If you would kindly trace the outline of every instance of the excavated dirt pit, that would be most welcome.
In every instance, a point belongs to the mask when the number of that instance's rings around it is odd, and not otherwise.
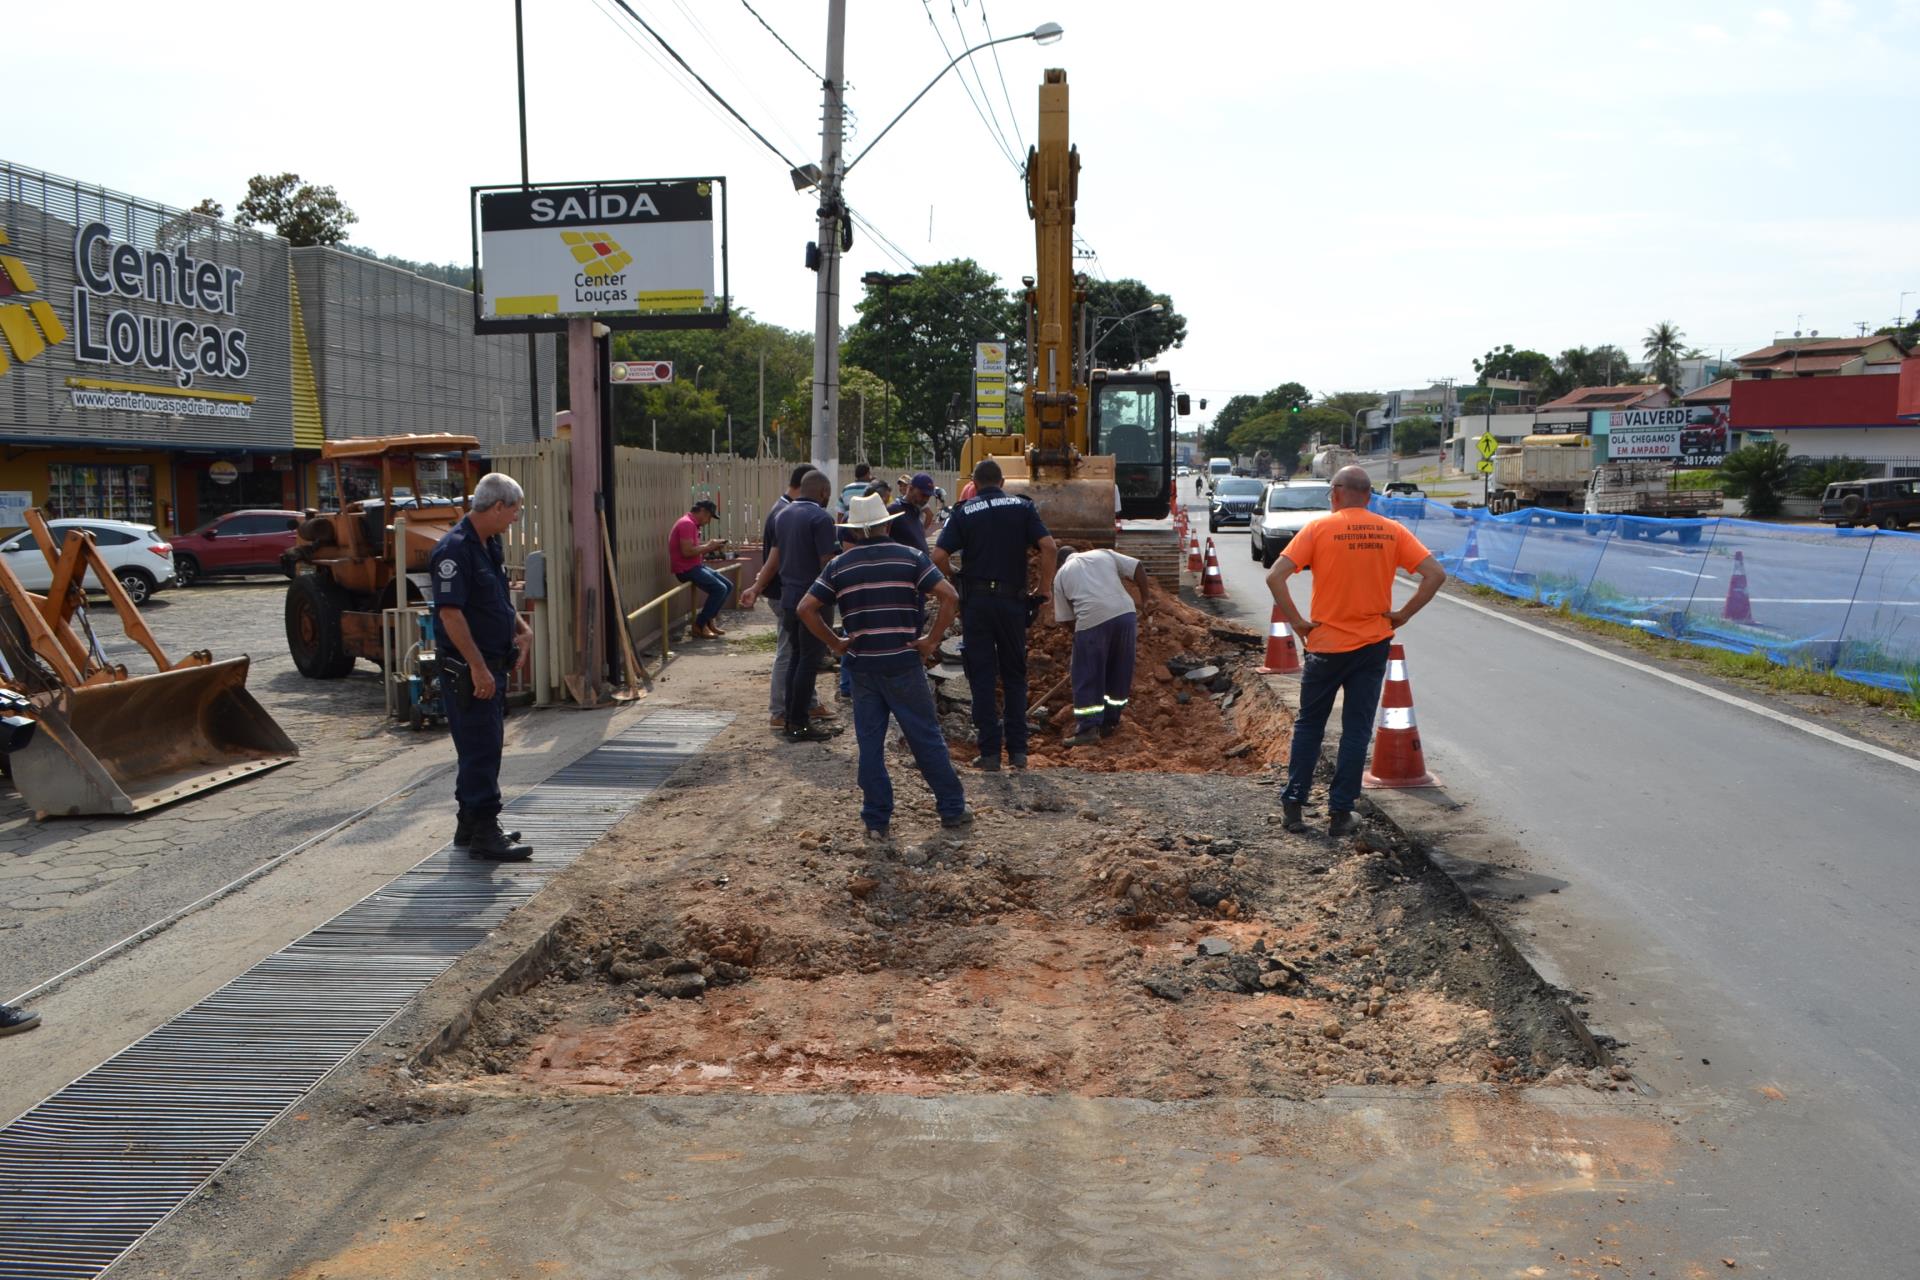
[[[1135,680],[1120,730],[1094,746],[1070,749],[1061,744],[1074,731],[1069,674],[1073,635],[1062,626],[1037,625],[1029,631],[1030,765],[1038,768],[1069,767],[1095,772],[1148,770],[1253,775],[1285,761],[1291,717],[1266,692],[1256,670],[1264,653],[1264,638],[1171,596],[1156,583],[1151,586],[1148,612],[1138,628]],[[960,633],[956,623],[946,659],[936,671],[936,688],[943,725],[956,757],[973,754],[970,694],[950,646]],[[1195,671],[1218,673],[1206,681],[1190,678]]]
[[[1503,951],[1444,878],[1410,851],[1280,832],[1273,775],[1052,771],[965,777],[979,822],[956,840],[932,824],[930,798],[905,756],[890,753],[900,803],[893,845],[861,838],[847,736],[826,747],[788,748],[738,729],[583,860],[573,877],[600,890],[562,926],[549,971],[529,989],[486,1005],[463,1044],[425,1069],[437,1086],[510,1094],[856,1092],[915,1094],[1021,1092],[1173,1099],[1228,1095],[1310,1096],[1328,1086],[1568,1079],[1587,1069],[1551,993]]]

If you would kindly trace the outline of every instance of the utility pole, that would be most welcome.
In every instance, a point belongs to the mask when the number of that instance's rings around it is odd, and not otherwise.
[[[518,108],[519,140],[523,190],[530,186],[522,0],[515,0],[516,62],[518,89]],[[541,438],[541,423],[537,335],[529,332],[526,339],[528,367],[531,438],[537,442]]]
[[[759,354],[758,397],[758,431],[756,451],[756,459],[764,456],[766,439],[765,398],[765,352],[763,348]]]
[[[839,382],[839,274],[844,210],[841,202],[844,65],[846,0],[829,0],[829,23],[823,82],[822,151],[817,234],[818,268],[811,438],[812,464],[831,479],[837,477],[837,453]]]

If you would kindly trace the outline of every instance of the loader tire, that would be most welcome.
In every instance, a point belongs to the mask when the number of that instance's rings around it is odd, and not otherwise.
[[[290,653],[301,675],[318,679],[338,679],[348,674],[354,666],[354,657],[344,647],[341,623],[344,604],[338,591],[311,574],[298,575],[289,585],[285,609],[285,624]]]

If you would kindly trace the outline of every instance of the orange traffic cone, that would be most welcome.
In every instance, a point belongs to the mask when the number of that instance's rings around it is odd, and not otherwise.
[[[1269,634],[1263,665],[1258,670],[1260,674],[1297,674],[1303,669],[1296,647],[1294,635],[1282,614],[1280,606],[1275,605],[1272,611]]]
[[[1750,623],[1754,621],[1749,593],[1743,553],[1736,549],[1734,567],[1723,609],[1723,620]]]
[[[1403,645],[1391,644],[1387,675],[1378,714],[1372,766],[1363,776],[1362,786],[1369,789],[1433,787],[1439,784],[1426,770],[1414,712],[1410,683],[1407,676]]]
[[[1189,543],[1187,566],[1187,570],[1197,574],[1202,572],[1203,568],[1200,545],[1196,531],[1188,533]]]
[[[1206,544],[1202,595],[1208,597],[1219,597],[1225,595],[1224,583],[1213,542],[1210,537]]]

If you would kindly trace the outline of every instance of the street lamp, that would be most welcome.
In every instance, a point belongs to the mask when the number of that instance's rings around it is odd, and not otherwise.
[[[811,412],[811,448],[814,465],[830,475],[837,473],[837,427],[839,376],[839,260],[847,242],[843,240],[848,215],[841,195],[844,176],[959,62],[977,51],[1002,43],[1028,39],[1047,45],[1060,39],[1064,30],[1056,23],[1044,23],[1029,32],[988,40],[964,50],[950,61],[851,162],[843,164],[845,0],[830,0],[828,11],[828,43],[824,70],[823,149],[817,184],[820,196],[817,212],[817,269],[815,351]],[[796,189],[815,184],[809,175],[795,175]]]
[[[1096,334],[1089,346],[1087,357],[1088,368],[1092,367],[1094,356],[1101,342],[1129,321],[1143,314],[1164,312],[1165,308],[1163,304],[1156,302],[1148,306],[1114,319],[1103,331]],[[1095,317],[1095,324],[1107,317]]]
[[[701,372],[704,370],[704,364],[696,365],[696,370],[693,382],[694,388],[697,394],[699,388],[699,380]]]

